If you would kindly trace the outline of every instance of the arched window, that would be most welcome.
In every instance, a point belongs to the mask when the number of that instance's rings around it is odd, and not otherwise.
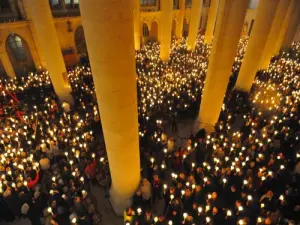
[[[24,45],[21,38],[18,36],[14,34],[10,34],[8,38],[8,42],[9,46],[11,49],[13,54],[16,59],[16,60],[21,61],[26,61],[27,59],[24,47]]]
[[[156,5],[156,0],[140,0],[140,5],[149,6],[151,6]]]
[[[74,0],[74,2],[73,0],[74,4],[79,4],[79,0]]]
[[[71,0],[64,0],[66,5],[70,5],[72,3]]]
[[[148,37],[149,35],[149,30],[147,24],[144,23],[143,26],[143,35],[144,37]]]

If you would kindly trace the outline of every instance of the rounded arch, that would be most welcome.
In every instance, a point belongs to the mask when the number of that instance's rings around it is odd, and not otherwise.
[[[184,18],[183,25],[182,33],[183,37],[187,37],[188,35],[189,30],[189,26],[188,22],[186,18]]]
[[[28,72],[34,70],[34,64],[29,45],[28,44],[22,37],[15,33],[11,33],[7,36],[5,44],[5,48],[8,54],[10,60],[15,71],[16,75],[27,76]]]
[[[177,20],[173,19],[172,24],[172,34],[171,32],[172,36],[175,36],[176,32],[176,21]]]
[[[158,22],[156,21],[152,21],[151,26],[151,31],[150,35],[152,40],[154,41],[158,41],[158,30],[159,32],[158,26]]]
[[[75,31],[75,42],[77,53],[81,58],[86,57],[87,57],[88,53],[87,54],[87,49],[85,37],[83,27],[81,24]]]

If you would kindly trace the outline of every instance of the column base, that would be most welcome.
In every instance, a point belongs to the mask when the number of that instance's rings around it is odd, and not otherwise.
[[[125,196],[124,196],[120,193],[119,193],[115,190],[112,187],[110,190],[110,202],[114,211],[117,216],[123,216],[125,210],[131,205],[132,201],[131,197]]]
[[[59,94],[58,96],[60,103],[66,102],[70,104],[72,107],[74,104],[74,100],[72,95],[70,94],[72,93],[67,93],[63,94]]]
[[[214,125],[209,124],[201,122],[199,121],[201,120],[197,119],[196,120],[193,127],[193,132],[196,133],[200,130],[203,129],[205,129],[206,133],[211,133],[215,131],[215,129]]]

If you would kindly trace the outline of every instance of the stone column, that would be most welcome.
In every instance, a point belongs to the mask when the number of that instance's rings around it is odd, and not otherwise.
[[[66,7],[65,0],[60,0],[60,4],[61,8],[63,11],[67,11]]]
[[[280,0],[278,6],[276,10],[275,16],[273,20],[271,29],[268,36],[266,44],[264,50],[260,53],[262,53],[261,62],[259,68],[262,69],[267,69],[271,59],[274,54],[277,40],[279,34],[283,24],[285,16],[288,10],[289,5],[291,1],[289,0]]]
[[[173,0],[161,0],[160,3],[161,12],[160,23],[159,33],[160,35],[160,57],[162,61],[168,61],[170,57],[171,47],[171,40],[172,22],[173,4]]]
[[[265,47],[267,40],[269,34],[271,29],[273,19],[275,15],[277,6],[278,6],[279,0],[260,0],[257,10],[256,18],[254,23],[253,28],[246,51],[241,67],[236,84],[235,89],[240,90],[245,92],[249,92],[260,64],[262,55],[262,51]]]
[[[135,49],[136,50],[140,50],[141,44],[141,36],[140,29],[141,31],[140,18],[140,0],[134,0],[134,32]]]
[[[216,26],[216,30],[209,61],[208,70],[205,82],[203,94],[198,118],[195,124],[195,130],[202,128],[206,129],[206,131],[211,132],[214,130],[214,126],[218,120],[227,87],[238,45],[243,27],[243,24],[248,5],[248,0],[221,0],[219,6],[219,11]]]
[[[22,0],[17,0],[17,4],[20,14],[20,15],[22,19],[26,19],[26,15],[23,5]]]
[[[192,3],[192,5],[190,17],[189,30],[187,42],[187,49],[190,51],[196,50],[195,49],[197,38],[198,31],[200,22],[202,6],[203,4],[203,0],[193,0]]]
[[[300,0],[296,0],[295,2],[295,6],[292,12],[287,29],[286,33],[281,46],[281,50],[285,51],[286,50],[290,47],[294,40],[299,26],[300,26]]]
[[[279,33],[277,35],[276,43],[275,43],[273,55],[278,54],[280,50],[284,39],[290,22],[293,12],[296,6],[296,2],[299,0],[290,0],[290,5],[289,3],[288,9],[285,16],[282,26]]]
[[[138,125],[137,99],[134,42],[134,0],[120,0],[116,1],[110,0],[90,0],[90,1],[80,1],[80,9],[87,45],[100,113],[112,180],[112,186],[110,192],[111,196],[110,201],[117,215],[123,215],[124,209],[130,205],[132,196],[138,187],[140,180],[140,163],[139,148]]]
[[[181,0],[179,1],[180,13],[178,19],[178,23],[176,25],[176,36],[177,38],[181,38],[182,36],[183,23],[184,19],[185,11],[185,0]]]
[[[14,69],[7,53],[4,48],[4,51],[2,52],[0,52],[0,60],[6,73],[9,77],[14,78],[16,75]]]
[[[206,29],[204,42],[208,44],[211,43],[214,35],[215,23],[216,23],[218,8],[219,4],[219,0],[211,0],[211,2],[208,15],[208,19]]]
[[[30,23],[32,21],[33,25],[36,35],[39,46],[46,63],[46,67],[49,72],[50,77],[55,91],[61,101],[66,101],[73,104],[73,99],[71,95],[71,89],[68,83],[64,77],[66,77],[66,69],[63,58],[57,35],[48,0],[24,0],[24,7],[28,18]]]

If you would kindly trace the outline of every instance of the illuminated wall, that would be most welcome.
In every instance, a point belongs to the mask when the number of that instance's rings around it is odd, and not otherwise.
[[[69,66],[75,65],[83,55],[78,52],[77,51],[75,39],[75,32],[81,25],[81,18],[79,14],[78,4],[75,4],[76,1],[70,0],[70,4],[54,6],[52,6],[52,11],[54,18],[58,37],[66,65]],[[8,9],[4,17],[0,18],[0,52],[4,51],[7,37],[10,33],[14,33],[20,36],[28,45],[27,51],[30,51],[32,58],[33,64],[38,68],[44,65],[43,62],[43,56],[36,50],[38,49],[34,32],[32,26],[28,21],[24,20],[26,16],[22,10],[22,5],[18,5],[20,1],[16,1],[15,7],[19,7],[19,14],[18,16],[14,10]],[[161,13],[159,9],[159,4],[152,6],[141,6],[140,14],[141,12],[140,21],[141,31],[143,24],[147,24],[149,31],[149,37],[146,39],[142,37],[143,32],[141,32],[141,40],[155,40],[160,41],[161,28],[160,23]],[[190,18],[190,8],[187,6],[181,9],[174,9],[173,14],[173,21],[176,23],[175,28],[180,27],[180,25],[184,20],[188,25]],[[252,20],[255,20],[256,8],[259,0],[252,0],[249,5],[244,24],[245,24],[243,34],[247,35],[250,29]],[[200,28],[204,30],[206,26],[209,8],[209,5],[204,5],[201,15]],[[3,68],[0,68],[0,73],[3,73]],[[8,52],[9,56],[12,53]],[[298,40],[300,35],[298,35]]]

